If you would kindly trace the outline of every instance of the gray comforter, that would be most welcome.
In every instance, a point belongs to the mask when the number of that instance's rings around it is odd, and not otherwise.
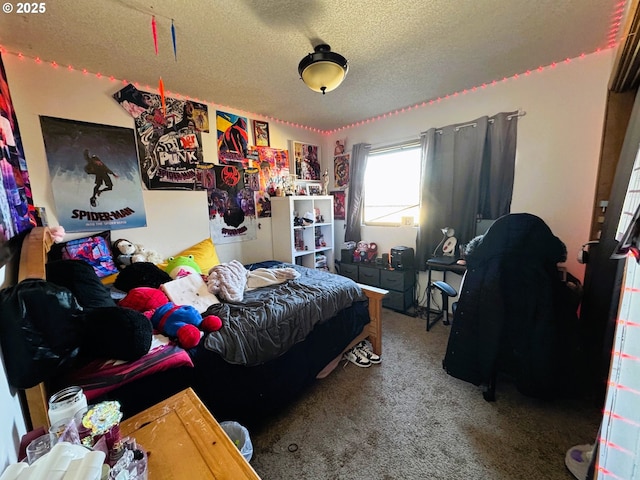
[[[301,273],[300,277],[281,284],[269,286],[245,292],[242,303],[222,303],[213,305],[202,315],[218,315],[222,320],[223,326],[220,330],[207,334],[204,343],[205,348],[218,353],[229,363],[250,366],[259,365],[282,354],[295,344],[305,339],[315,325],[335,316],[339,311],[349,306],[355,301],[367,299],[358,285],[350,279],[339,275],[289,264],[281,265],[294,268]]]

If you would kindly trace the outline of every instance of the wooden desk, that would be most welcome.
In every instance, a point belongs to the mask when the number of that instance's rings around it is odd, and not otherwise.
[[[149,480],[180,479],[197,479],[236,480],[260,478],[194,392],[189,388],[122,422],[120,428],[122,436],[131,436],[148,454]]]
[[[445,264],[434,262],[428,259],[426,263],[427,269],[427,292],[426,323],[426,329],[428,332],[434,324],[443,317],[444,312],[441,310],[431,310],[431,277],[432,271],[439,271],[443,272],[443,281],[446,282],[446,273],[451,272],[462,276],[466,271],[466,265],[460,265],[456,263],[449,264]],[[435,314],[434,320],[431,320],[431,314]]]

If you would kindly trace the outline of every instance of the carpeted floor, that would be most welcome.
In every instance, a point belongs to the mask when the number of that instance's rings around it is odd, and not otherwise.
[[[497,388],[497,402],[491,403],[484,401],[479,388],[449,376],[441,367],[450,328],[439,324],[426,333],[424,320],[407,316],[385,309],[383,313],[383,362],[365,369],[343,361],[329,377],[319,381],[285,412],[250,434],[254,450],[251,464],[263,480],[411,479],[574,480],[564,465],[565,452],[573,445],[593,442],[599,426],[600,413],[592,402],[572,400],[542,401],[523,396],[506,380],[500,378]]]

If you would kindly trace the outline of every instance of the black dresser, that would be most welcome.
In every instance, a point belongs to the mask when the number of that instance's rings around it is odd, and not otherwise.
[[[350,278],[359,283],[385,289],[390,292],[382,299],[382,306],[399,311],[405,312],[414,306],[416,277],[416,273],[415,269],[406,269],[400,270],[388,268],[371,263],[343,263],[340,264],[340,274]]]

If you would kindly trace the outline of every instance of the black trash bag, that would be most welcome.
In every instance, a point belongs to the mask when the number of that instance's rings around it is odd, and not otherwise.
[[[68,289],[40,279],[27,279],[14,286],[0,291],[0,341],[9,384],[15,388],[26,389],[51,378],[59,372],[76,357],[81,343],[84,313],[74,296]]]

